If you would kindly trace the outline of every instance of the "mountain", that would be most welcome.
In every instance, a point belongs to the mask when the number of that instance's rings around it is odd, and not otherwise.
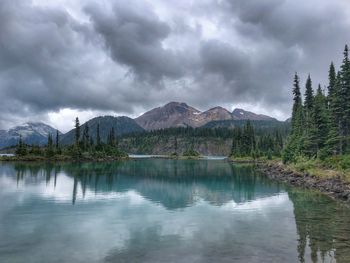
[[[278,121],[275,119],[268,116],[247,111],[240,109],[236,109],[231,113],[227,110],[221,107],[215,107],[203,112],[200,111],[184,103],[176,102],[171,102],[163,106],[153,109],[147,112],[134,120],[146,130],[154,130],[175,127],[184,127],[188,126],[193,127],[200,127],[210,122],[215,121],[244,120],[269,121]]]
[[[199,127],[206,124],[207,123],[213,121],[230,120],[233,118],[232,117],[231,113],[227,110],[221,107],[215,107],[196,115],[194,123],[195,125],[192,127]]]
[[[256,114],[252,112],[237,108],[238,109],[234,109],[232,113],[233,119],[238,120],[248,120],[265,121],[276,121],[276,119],[266,115],[260,114]]]
[[[24,142],[28,144],[35,144],[42,145],[47,143],[47,139],[50,132],[54,137],[56,134],[56,129],[46,124],[39,122],[29,122],[22,125],[14,127],[8,130],[0,130],[0,148],[16,145],[18,142],[21,135]]]
[[[179,127],[194,126],[194,120],[196,115],[200,114],[200,111],[194,108],[189,106],[185,103],[174,102],[170,102],[164,106],[153,109],[145,113],[139,117],[135,119],[138,124],[146,130],[154,130],[167,128],[174,127]]]
[[[89,129],[89,133],[91,137],[95,140],[97,132],[97,125],[100,124],[100,136],[102,141],[107,141],[107,137],[113,126],[117,136],[129,133],[139,132],[143,132],[145,130],[137,124],[133,119],[124,116],[120,117],[106,116],[100,116],[102,117],[97,117],[90,120],[82,125],[80,129],[81,137],[83,132],[86,125],[88,125]],[[75,128],[62,136],[61,141],[62,144],[70,144],[74,142],[75,138]]]

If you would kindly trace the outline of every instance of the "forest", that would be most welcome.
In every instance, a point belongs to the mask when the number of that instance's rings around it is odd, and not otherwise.
[[[283,151],[283,159],[284,163],[295,163],[304,158],[324,160],[329,157],[339,157],[344,158],[349,153],[350,147],[350,71],[349,50],[346,44],[343,55],[344,57],[340,69],[336,71],[334,63],[330,64],[328,76],[328,84],[324,90],[319,83],[315,92],[310,74],[306,81],[304,98],[301,94],[300,81],[297,72],[294,77],[293,92],[293,104],[291,126],[291,131]]]

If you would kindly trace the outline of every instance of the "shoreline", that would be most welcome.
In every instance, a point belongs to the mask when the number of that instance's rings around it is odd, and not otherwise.
[[[310,173],[297,172],[292,170],[283,164],[274,162],[260,162],[256,163],[257,169],[269,178],[280,182],[287,183],[292,186],[306,188],[306,189],[315,190],[319,191],[333,198],[334,199],[342,201],[350,205],[350,183],[343,180],[340,174],[332,177],[323,178],[319,176],[308,174]]]

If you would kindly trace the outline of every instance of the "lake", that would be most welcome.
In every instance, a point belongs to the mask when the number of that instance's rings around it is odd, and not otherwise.
[[[272,181],[261,175],[251,165],[236,165],[223,160],[192,160],[137,159],[111,163],[72,164],[22,164],[0,163],[0,262],[8,263],[17,262],[35,263],[46,262],[190,262],[350,262],[350,210],[342,204],[316,192],[291,187]]]

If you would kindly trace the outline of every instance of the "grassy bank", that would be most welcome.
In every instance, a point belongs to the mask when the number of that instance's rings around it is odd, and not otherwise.
[[[296,162],[291,164],[287,164],[286,166],[289,170],[301,173],[305,173],[314,176],[325,179],[330,178],[340,177],[344,182],[350,183],[350,155],[339,156],[329,157],[324,160],[314,159],[298,158]]]
[[[282,159],[275,157],[270,160],[265,157],[260,158],[244,157],[233,157],[229,158],[230,161],[240,163],[264,163],[270,165],[278,166],[282,169],[290,172],[306,174],[324,179],[339,177],[346,183],[350,182],[350,155],[339,156],[329,157],[324,160],[316,159],[311,159],[299,157],[295,163],[283,164]]]

